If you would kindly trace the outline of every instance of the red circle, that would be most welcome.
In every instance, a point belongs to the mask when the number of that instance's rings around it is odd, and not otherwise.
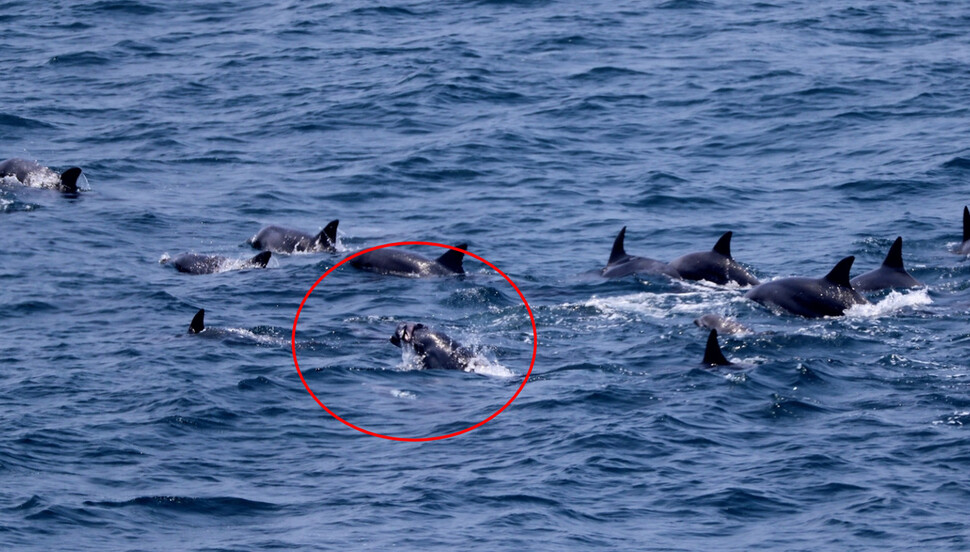
[[[440,243],[417,241],[405,241],[385,244],[369,248],[358,252],[345,258],[322,274],[308,291],[302,300],[295,316],[291,338],[291,345],[294,363],[300,378],[308,392],[318,404],[332,416],[349,427],[366,434],[390,440],[416,442],[440,440],[460,435],[473,430],[492,420],[509,406],[515,400],[526,384],[532,372],[536,359],[538,340],[535,318],[528,303],[520,290],[516,285],[507,275],[485,259],[463,249]],[[352,424],[332,411],[314,394],[304,377],[298,363],[296,351],[296,330],[301,312],[307,300],[320,282],[331,273],[345,263],[360,255],[376,250],[403,245],[421,245],[445,248],[461,252],[482,262],[503,276],[518,294],[526,308],[530,318],[533,334],[533,351],[529,368],[520,385],[510,399],[502,406],[487,418],[465,429],[447,434],[429,437],[414,438],[390,436],[371,431]]]

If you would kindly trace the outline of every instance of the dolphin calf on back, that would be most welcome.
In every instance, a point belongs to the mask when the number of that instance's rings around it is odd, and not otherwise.
[[[657,260],[644,257],[632,256],[626,253],[624,245],[626,227],[624,226],[615,239],[607,265],[600,271],[605,278],[620,278],[634,274],[645,275],[667,275],[675,278],[679,276],[677,272],[669,267],[667,263]]]
[[[724,233],[710,251],[691,253],[670,261],[669,266],[682,278],[688,280],[705,280],[717,284],[722,285],[732,282],[742,285],[756,285],[760,282],[742,266],[733,259],[730,249],[730,244],[733,232],[729,231]]]
[[[59,174],[47,167],[36,162],[18,158],[13,158],[0,162],[0,177],[13,176],[23,185],[33,187],[49,188],[68,193],[74,193],[78,192],[77,181],[83,171],[77,167],[72,167]]]
[[[318,234],[313,235],[297,230],[272,225],[264,227],[247,242],[256,249],[272,251],[279,253],[291,253],[332,252],[336,251],[336,234],[339,220],[333,220],[322,230]]]
[[[464,252],[450,249],[436,259],[430,259],[414,253],[394,248],[381,248],[359,255],[351,260],[350,264],[357,269],[385,274],[416,277],[431,276],[445,276],[459,274],[464,274],[463,263]],[[454,246],[465,251],[468,246],[465,242]]]
[[[843,259],[823,278],[790,277],[759,284],[746,293],[745,297],[770,307],[777,307],[790,313],[811,318],[843,315],[846,309],[855,304],[868,304],[866,300],[853,289],[848,275],[855,257],[850,256]]]
[[[464,370],[468,368],[470,361],[475,357],[472,352],[443,333],[432,330],[422,324],[402,323],[398,327],[390,339],[391,343],[399,347],[410,346],[420,358],[424,369],[441,369]]]
[[[851,279],[851,285],[855,290],[864,292],[895,288],[910,288],[924,286],[905,270],[902,258],[902,237],[897,237],[881,266],[876,269]]]
[[[192,253],[179,254],[168,261],[180,272],[192,274],[210,274],[236,268],[242,269],[249,268],[265,268],[272,254],[268,251],[264,251],[251,258],[240,266],[237,266],[238,261],[226,257],[215,255],[207,255]]]

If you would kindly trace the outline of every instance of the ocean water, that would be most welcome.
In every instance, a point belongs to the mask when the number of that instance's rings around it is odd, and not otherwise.
[[[966,510],[970,500],[970,329],[970,260],[949,252],[962,238],[961,211],[970,200],[970,7],[961,1],[705,1],[243,2],[118,0],[36,2],[0,0],[0,159],[24,156],[59,170],[76,164],[86,171],[77,197],[0,183],[0,548],[7,550],[840,550],[970,550]],[[623,225],[629,253],[665,260],[710,248],[724,231],[734,231],[733,255],[762,279],[824,275],[841,257],[856,255],[853,276],[878,266],[895,236],[904,236],[904,262],[926,289],[877,294],[844,317],[816,320],[777,315],[743,298],[743,289],[649,277],[605,281],[597,275]],[[295,313],[318,278],[350,253],[401,240],[461,244],[508,275],[529,303],[537,328],[512,285],[485,264],[467,258],[464,278],[408,279],[336,269],[308,296],[294,334]],[[184,251],[251,258],[246,240],[267,223],[315,231],[339,218],[340,252],[274,256],[268,268],[187,276],[158,261]],[[426,322],[472,347],[480,357],[479,373],[422,371],[387,340],[399,322]],[[720,339],[739,370],[701,367],[705,333],[691,322],[708,311],[737,318],[754,332]],[[478,429],[447,439],[407,443],[370,436],[342,424],[313,401],[307,387],[344,420],[370,431],[406,439],[455,433],[489,418],[521,389],[514,403]],[[211,330],[188,336],[187,325],[201,307]],[[417,254],[438,256],[440,247],[409,246]]]

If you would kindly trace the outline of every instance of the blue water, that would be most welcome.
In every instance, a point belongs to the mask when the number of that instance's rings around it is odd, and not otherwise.
[[[6,550],[836,550],[969,549],[970,385],[970,261],[948,251],[961,240],[961,210],[970,200],[970,7],[961,2],[721,1],[240,2],[119,0],[43,2],[0,1],[0,158],[26,157],[60,170],[76,164],[85,170],[84,192],[75,198],[6,183],[0,189],[0,548]],[[458,437],[430,442],[397,442],[365,435],[338,422],[313,401],[294,367],[290,341],[296,310],[316,278],[353,251],[397,240],[463,243],[512,277],[532,306],[539,336],[536,366],[517,400],[488,424]],[[296,332],[296,351],[308,385],[336,414],[370,431],[412,439],[452,433],[486,419],[512,397],[528,370],[534,340],[528,314],[511,285],[481,262],[467,260],[468,277],[420,280],[378,276],[340,267],[309,296]],[[743,298],[743,290],[653,278],[605,281],[595,276],[623,225],[629,253],[665,260],[710,248],[724,231],[734,230],[733,255],[761,278],[823,275],[843,256],[856,255],[853,275],[877,267],[895,236],[903,235],[905,264],[928,289],[880,294],[844,318],[812,320],[777,315]],[[184,251],[250,258],[246,240],[267,223],[314,231],[340,218],[341,253],[273,257],[269,267],[194,277],[158,261]],[[486,367],[482,374],[421,372],[386,339],[404,320],[429,323],[477,349]],[[726,355],[743,369],[714,371],[699,365],[706,333],[691,322],[706,311],[736,317],[756,333],[721,338]],[[203,307],[212,331],[187,336],[188,321]]]

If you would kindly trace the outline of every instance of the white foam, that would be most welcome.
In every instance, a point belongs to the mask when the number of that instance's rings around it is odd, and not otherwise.
[[[845,311],[846,318],[876,318],[892,314],[904,309],[933,304],[926,287],[917,290],[906,293],[894,291],[877,303],[858,305],[854,305]]]
[[[393,397],[398,398],[413,400],[417,399],[417,395],[415,393],[408,391],[396,389],[392,389],[390,392]]]

